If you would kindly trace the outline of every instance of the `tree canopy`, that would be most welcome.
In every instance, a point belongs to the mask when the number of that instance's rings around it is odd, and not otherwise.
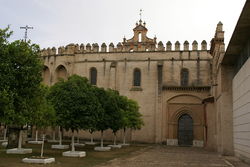
[[[61,126],[67,130],[73,130],[71,131],[82,129],[88,129],[93,120],[96,120],[98,113],[101,109],[101,106],[98,100],[94,94],[91,87],[86,78],[81,77],[76,75],[72,75],[65,81],[61,80],[51,87],[48,97],[53,104],[56,111],[57,121],[57,125]]]
[[[141,129],[141,128],[144,124],[141,113],[139,111],[139,107],[138,103],[134,100],[133,99],[129,99],[125,96],[121,96],[120,104],[122,108],[123,114],[123,127],[124,129],[129,128],[135,130]]]
[[[115,135],[117,131],[123,128],[124,114],[123,110],[123,106],[124,104],[118,91],[114,91],[114,90],[109,89],[107,90],[108,96],[108,98],[106,102],[107,108],[107,113],[109,117],[109,127],[113,132]]]
[[[9,26],[5,29],[0,29],[0,103],[1,107],[0,108],[1,122],[4,122],[6,124],[18,126],[22,126],[28,123],[32,119],[32,115],[35,111],[34,109],[35,107],[33,101],[39,89],[42,78],[41,73],[42,69],[42,65],[39,53],[39,46],[35,44],[31,44],[31,41],[26,42],[19,40],[9,43],[8,39],[12,33],[9,29]]]
[[[45,128],[50,126],[54,126],[56,122],[56,117],[54,108],[52,104],[48,101],[46,97],[48,96],[49,91],[49,87],[45,85],[41,84],[40,87],[40,91],[38,91],[36,96],[34,100],[33,101],[35,106],[34,110],[35,109],[36,112],[37,113],[33,114],[30,124],[36,126],[36,128],[44,129]]]
[[[95,124],[95,129],[99,131],[103,131],[109,128],[110,127],[109,124],[109,116],[107,111],[109,103],[106,103],[108,98],[108,95],[104,88],[93,87],[93,89],[92,89],[100,104],[102,109],[99,113]]]

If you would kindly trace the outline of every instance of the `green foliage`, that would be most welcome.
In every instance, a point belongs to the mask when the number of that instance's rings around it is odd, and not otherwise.
[[[13,32],[9,32],[9,28],[5,29],[0,29],[0,95],[0,105],[1,103],[0,115],[4,117],[2,117],[2,122],[10,125],[21,126],[25,125],[32,119],[32,115],[35,107],[33,104],[33,100],[37,91],[39,90],[40,83],[42,79],[41,74],[42,68],[42,64],[40,58],[38,45],[32,44],[29,42],[20,41],[18,40],[11,43],[8,42],[8,38]]]
[[[113,132],[115,135],[117,131],[123,128],[123,117],[124,117],[123,113],[123,109],[122,109],[124,104],[122,102],[121,96],[120,96],[118,91],[114,91],[114,90],[109,89],[107,90],[108,96],[108,103],[109,103],[107,111],[109,116],[109,127]]]
[[[119,130],[123,128],[130,128],[136,130],[136,129],[140,129],[144,123],[143,124],[142,116],[139,112],[139,107],[137,102],[128,98],[124,96],[120,96],[118,91],[110,90],[112,89],[104,90],[103,88],[99,88],[95,87],[94,90],[97,97],[102,106],[103,110],[98,116],[98,120],[96,125],[96,129],[100,131],[103,131],[110,128],[113,132],[114,134]]]
[[[8,27],[4,29],[0,29],[0,49],[4,49],[4,45],[8,44],[8,40],[7,39],[11,36],[13,32],[11,31],[9,31],[9,25]]]
[[[87,79],[76,75],[71,75],[66,82],[62,80],[57,83],[51,87],[48,97],[54,106],[55,110],[56,110],[57,124],[67,130],[71,129],[72,131],[82,129],[89,129],[92,125],[93,121],[98,114],[97,110],[98,111],[102,109],[97,99],[92,90],[91,86],[88,82]]]
[[[142,121],[142,116],[139,112],[139,106],[137,102],[131,99],[126,98],[128,97],[123,96],[122,98],[124,103],[125,104],[123,110],[124,114],[123,123],[123,127],[124,129],[129,128],[136,130],[141,129],[141,128],[144,124],[143,119]]]
[[[11,92],[8,92],[8,91],[4,89],[0,91],[0,107],[1,105],[0,110],[0,122],[4,122],[5,124],[9,124],[9,121],[6,116],[8,115],[12,115],[13,112],[14,114],[13,107],[14,109],[13,104],[13,98]]]
[[[92,90],[97,98],[97,99],[101,106],[101,110],[99,110],[99,113],[95,123],[93,127],[92,128],[99,131],[103,131],[109,128],[109,115],[107,113],[108,103],[106,103],[107,99],[108,99],[108,95],[106,91],[102,88],[99,88],[94,86]]]
[[[46,98],[46,97],[48,94],[49,88],[46,86],[41,84],[40,89],[41,90],[37,91],[37,94],[34,100],[33,101],[35,107],[33,112],[34,112],[33,116],[29,124],[36,126],[36,128],[41,129],[43,129],[49,126],[54,126],[55,124],[56,118],[55,111],[53,107]]]

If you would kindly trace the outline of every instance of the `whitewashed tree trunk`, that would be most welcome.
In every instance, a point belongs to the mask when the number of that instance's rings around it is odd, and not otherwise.
[[[59,128],[59,145],[62,145],[62,135],[60,125]]]
[[[35,135],[35,141],[38,141],[38,130],[36,128]]]
[[[20,130],[19,133],[18,148],[19,149],[23,148],[22,147],[22,130]]]
[[[44,149],[44,144],[45,134],[43,134],[42,139],[41,153],[41,157],[43,157]]]
[[[2,140],[7,140],[7,126],[5,126],[4,133],[4,139]]]
[[[72,142],[71,143],[72,147],[71,151],[74,152],[75,151],[74,140],[74,131],[72,131]]]
[[[126,144],[126,129],[124,127],[123,140],[123,144]]]
[[[103,131],[101,131],[101,147],[103,147]]]

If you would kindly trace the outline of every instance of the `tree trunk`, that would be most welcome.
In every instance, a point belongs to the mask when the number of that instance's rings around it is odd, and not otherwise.
[[[77,143],[80,143],[80,139],[78,134],[77,139]]]
[[[43,134],[42,139],[41,153],[41,157],[43,157],[44,149],[44,144],[45,134]]]
[[[19,133],[18,148],[19,149],[23,148],[22,147],[22,130],[20,130]]]
[[[36,128],[35,135],[35,141],[38,141],[38,130]]]
[[[101,147],[103,147],[103,131],[101,131]]]
[[[75,151],[74,140],[74,131],[72,131],[72,140],[71,144],[72,146],[72,150],[70,151],[74,152]]]
[[[5,126],[4,133],[4,139],[2,140],[6,140],[7,138],[7,126]]]
[[[53,141],[57,140],[55,138],[55,130],[53,130],[52,139]]]
[[[123,139],[123,144],[126,144],[125,139],[126,141],[126,128],[124,128]]]
[[[62,140],[61,127],[59,125],[59,145],[62,145]]]
[[[93,131],[91,134],[91,143],[93,143]]]
[[[114,133],[114,145],[116,145],[116,140],[117,138],[116,133]]]
[[[19,132],[20,128],[16,127],[9,126],[8,129],[8,142],[7,149],[17,148],[18,146],[18,140]]]

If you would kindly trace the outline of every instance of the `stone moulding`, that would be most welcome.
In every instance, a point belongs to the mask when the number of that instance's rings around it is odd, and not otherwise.
[[[103,61],[102,59],[98,60],[89,60],[77,61],[73,62],[76,64],[77,63],[101,63],[106,62],[104,63],[116,61],[117,62],[124,62],[124,59],[114,60],[107,60]],[[151,59],[150,58],[150,62],[161,61],[167,62],[170,61],[174,61],[178,62],[179,61],[183,61],[183,59],[177,59],[173,60],[169,59]],[[149,60],[147,59],[127,59],[126,62],[148,62]],[[184,61],[195,61],[196,63],[197,59],[187,59]],[[198,61],[210,61],[210,59],[201,59]]]
[[[142,91],[144,90],[140,87],[133,87],[129,90],[132,91]]]
[[[171,86],[163,85],[162,88],[162,90],[166,90],[181,91],[208,91],[210,90],[210,86]]]

